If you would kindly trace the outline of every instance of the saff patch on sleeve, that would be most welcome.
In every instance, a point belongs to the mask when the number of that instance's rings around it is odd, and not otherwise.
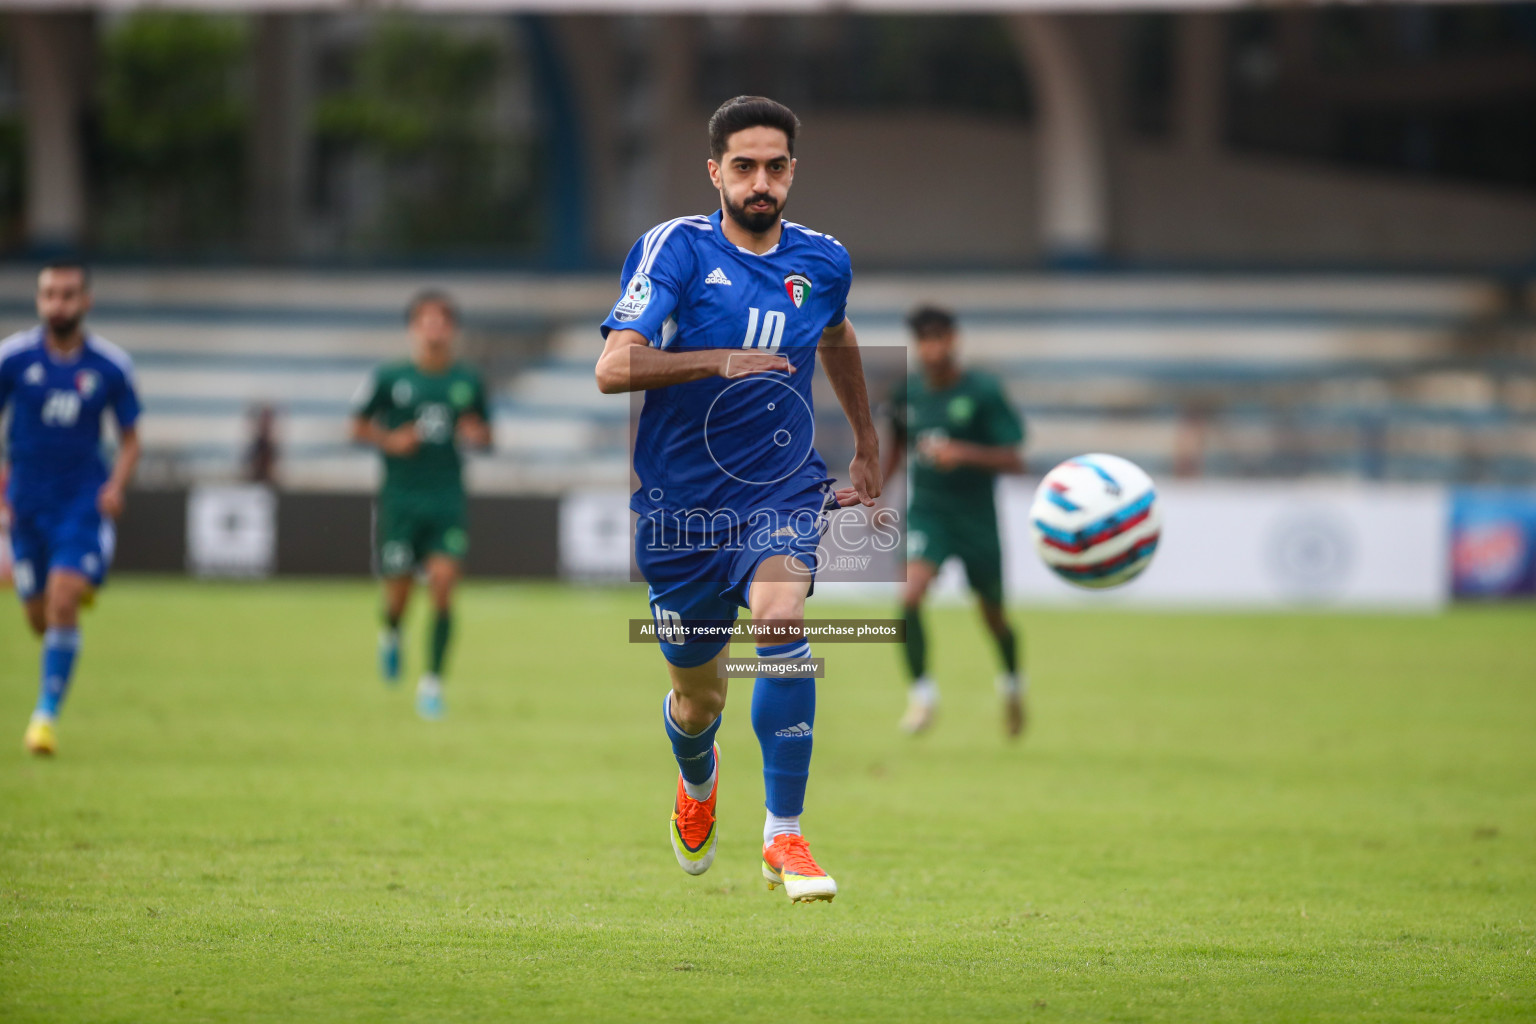
[[[647,307],[652,295],[652,284],[650,279],[645,273],[636,273],[631,279],[625,290],[625,294],[614,307],[613,318],[624,323],[638,319]]]

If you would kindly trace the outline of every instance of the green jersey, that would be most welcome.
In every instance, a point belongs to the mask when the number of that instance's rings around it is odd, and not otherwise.
[[[387,430],[414,423],[421,445],[409,456],[384,456],[385,475],[380,497],[430,497],[463,499],[462,460],[456,440],[456,426],[463,415],[474,414],[489,422],[486,393],[479,373],[464,363],[455,363],[441,374],[426,374],[408,359],[380,366],[361,389],[354,407],[355,415],[381,423]]]
[[[965,370],[954,384],[942,390],[932,390],[921,373],[910,376],[893,409],[894,426],[900,443],[908,444],[910,503],[912,513],[959,514],[975,511],[995,516],[994,495],[995,472],[968,466],[942,471],[918,449],[924,439],[949,439],[991,446],[1015,446],[1024,440],[1024,427],[998,379],[978,370]]]

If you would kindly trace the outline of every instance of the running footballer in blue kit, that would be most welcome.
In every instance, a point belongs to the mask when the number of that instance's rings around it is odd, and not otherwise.
[[[672,684],[664,704],[663,723],[680,767],[669,834],[679,864],[691,875],[706,871],[715,857],[719,751],[714,739],[726,699],[726,681],[718,675],[728,637],[677,633],[668,627],[730,623],[745,606],[756,620],[782,624],[783,635],[756,648],[760,662],[810,658],[802,623],[817,566],[816,550],[831,510],[856,503],[871,507],[881,491],[878,448],[855,334],[845,312],[852,271],[847,251],[834,238],[782,219],[795,170],[794,146],[800,123],[788,108],[764,97],[736,97],[711,116],[709,174],[722,199],[719,212],[660,223],[637,242],[622,268],[623,294],[602,326],[606,344],[595,371],[603,393],[646,391],[634,453],[637,564],[649,584],[649,599]],[[837,885],[812,857],[800,829],[815,719],[815,680],[790,670],[756,678],[751,719],[762,750],[767,813],[761,864],[770,889],[782,884],[792,901],[831,900]],[[856,448],[847,486],[837,489],[814,445],[812,383],[818,356],[853,432]]]
[[[87,272],[81,264],[62,262],[46,266],[39,275],[36,302],[40,325],[0,341],[0,412],[11,410],[6,445],[9,467],[5,498],[10,511],[14,582],[30,626],[43,641],[39,699],[25,734],[25,748],[37,755],[55,753],[55,722],[70,683],[80,641],[78,613],[105,581],[115,546],[114,522],[123,510],[125,490],[141,452],[136,429],[140,408],[129,358],[122,350],[83,329],[83,319],[91,305]],[[102,422],[111,413],[119,433],[118,454],[110,469],[102,454]]]

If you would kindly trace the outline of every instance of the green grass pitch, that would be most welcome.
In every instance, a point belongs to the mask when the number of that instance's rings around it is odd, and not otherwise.
[[[373,676],[375,591],[362,583],[215,585],[120,579],[86,618],[82,668],[61,725],[61,757],[35,762],[19,743],[34,694],[36,648],[13,609],[0,619],[0,884],[0,1019],[8,1021],[929,1021],[1452,1021],[1536,1019],[1536,615],[1528,608],[1471,608],[1433,617],[1022,612],[1034,680],[1032,729],[1021,746],[1003,741],[992,691],[993,657],[969,608],[935,610],[932,648],[946,703],[937,730],[915,741],[894,730],[903,697],[895,650],[821,643],[830,676],[822,685],[806,833],[842,889],[836,903],[794,907],[760,881],[761,779],[745,684],[737,688],[722,731],[721,849],[711,872],[692,879],[677,869],[665,835],[675,773],[657,716],[665,678],[655,650],[625,643],[625,619],[645,614],[640,591],[479,584],[464,591],[445,722],[417,721],[408,684],[391,692]]]

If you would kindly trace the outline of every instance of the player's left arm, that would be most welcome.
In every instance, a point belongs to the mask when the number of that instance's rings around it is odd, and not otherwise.
[[[456,431],[460,441],[467,446],[483,451],[489,451],[492,446],[492,431],[490,425],[490,415],[483,382],[477,379],[475,386],[475,396],[471,404],[458,419]]]
[[[855,453],[849,468],[851,486],[837,490],[838,502],[845,507],[857,503],[872,507],[882,491],[882,481],[878,433],[873,423],[856,335],[850,320],[844,317],[840,322],[823,330],[818,347],[823,368],[854,433]]]
[[[125,504],[126,489],[139,461],[142,451],[137,426],[141,408],[134,384],[131,369],[126,368],[117,383],[110,404],[118,427],[119,441],[118,452],[108,479],[98,493],[98,508],[103,515],[114,519],[120,516]]]
[[[465,413],[459,419],[457,428],[460,440],[467,446],[480,450],[489,450],[492,446],[492,435],[489,423],[481,416],[475,413]]]
[[[891,480],[902,467],[905,457],[908,441],[906,418],[906,407],[905,380],[891,396],[889,418],[891,444],[882,451],[881,477],[883,482]]]
[[[0,528],[8,527],[10,512],[6,498],[9,468],[8,453],[0,454]],[[0,424],[4,423],[6,407],[9,403],[14,386],[11,382],[7,360],[0,360]]]
[[[135,424],[119,428],[119,445],[117,454],[110,477],[98,493],[98,508],[103,515],[115,519],[121,515],[125,504],[126,489],[139,461],[142,449]]]

